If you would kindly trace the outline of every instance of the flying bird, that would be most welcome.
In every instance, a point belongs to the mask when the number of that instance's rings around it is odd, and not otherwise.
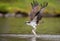
[[[32,10],[29,15],[30,19],[30,21],[27,21],[26,24],[32,26],[33,28],[37,28],[35,27],[40,23],[38,22],[42,19],[44,10],[45,10],[45,6],[46,8],[48,4],[48,2],[44,2],[44,3],[39,5],[39,3],[38,2],[33,0],[33,3],[31,3],[32,9]],[[39,6],[41,6],[41,7],[38,11]]]

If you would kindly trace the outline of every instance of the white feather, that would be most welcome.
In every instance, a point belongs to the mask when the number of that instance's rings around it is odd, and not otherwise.
[[[36,17],[29,23],[26,24],[29,25],[33,27],[34,28],[36,28],[37,24],[36,23]]]

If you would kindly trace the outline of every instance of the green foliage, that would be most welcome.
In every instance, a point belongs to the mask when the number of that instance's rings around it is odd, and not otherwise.
[[[7,7],[3,5],[1,6],[0,7],[0,11],[7,11]]]
[[[0,0],[0,2],[15,2],[17,0]]]
[[[0,6],[1,10],[4,8],[11,12],[11,11],[14,12],[12,10],[16,8],[23,9],[22,11],[27,11],[28,13],[31,9],[31,5],[29,4],[34,0],[0,0]],[[58,0],[36,0],[40,3],[39,4],[44,2],[48,2],[48,5],[46,9],[47,9],[47,12],[51,13],[53,13],[49,11],[52,11],[58,13],[60,13],[60,1]],[[11,7],[11,10],[8,9]],[[5,6],[2,6],[3,5]]]

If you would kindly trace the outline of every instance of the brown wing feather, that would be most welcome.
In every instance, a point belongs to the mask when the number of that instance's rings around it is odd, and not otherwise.
[[[32,10],[29,15],[30,15],[30,21],[33,20],[33,19],[38,11],[39,7],[40,6],[35,6]]]

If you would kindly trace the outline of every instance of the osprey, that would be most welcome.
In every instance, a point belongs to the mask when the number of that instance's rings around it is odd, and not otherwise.
[[[27,21],[26,24],[32,26],[33,28],[37,28],[36,27],[38,24],[40,19],[41,21],[43,14],[43,13],[45,9],[45,6],[46,8],[48,4],[49,3],[45,2],[44,3],[39,5],[38,2],[33,0],[33,3],[31,3],[32,9],[32,10],[29,15],[30,19],[30,21]],[[38,11],[39,6],[41,6],[41,7]]]

